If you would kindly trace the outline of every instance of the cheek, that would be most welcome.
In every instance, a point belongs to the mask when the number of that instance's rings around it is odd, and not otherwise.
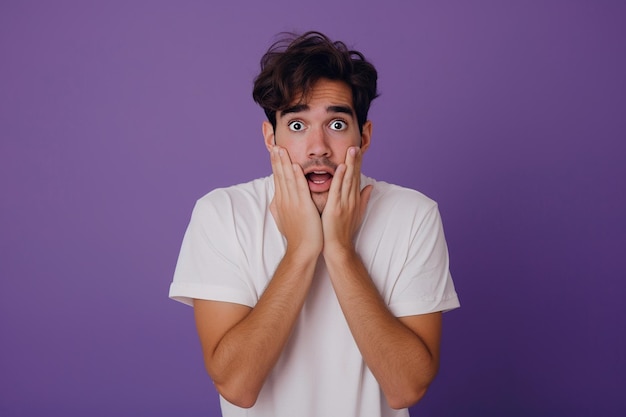
[[[341,157],[345,157],[348,148],[355,146],[360,146],[361,137],[358,135],[345,135],[341,136],[337,135],[337,136],[331,139],[330,145],[332,150],[335,155],[339,154]]]
[[[358,145],[361,141],[361,135],[357,129],[351,129],[348,131],[343,131],[339,132],[331,130],[328,134],[328,137],[332,139],[334,143],[340,144],[343,146],[348,147]]]
[[[290,155],[297,153],[302,146],[302,141],[298,141],[291,137],[290,132],[281,130],[280,129],[276,131],[275,140],[277,145],[284,148],[288,151]]]
[[[282,147],[286,149],[289,155],[292,162],[296,162],[304,160],[306,154],[306,150],[301,142],[293,141],[282,141],[278,140],[277,144]]]

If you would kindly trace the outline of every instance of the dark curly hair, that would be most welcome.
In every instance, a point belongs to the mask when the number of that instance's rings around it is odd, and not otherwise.
[[[283,33],[284,37],[272,45],[261,59],[261,72],[254,81],[253,98],[263,109],[272,126],[276,129],[276,112],[289,108],[299,96],[304,100],[315,83],[320,79],[326,79],[343,81],[351,88],[353,103],[360,131],[366,121],[371,101],[377,97],[377,72],[373,65],[367,61],[362,53],[348,49],[344,43],[339,41],[334,42],[320,32],[310,31],[299,36],[292,33]]]

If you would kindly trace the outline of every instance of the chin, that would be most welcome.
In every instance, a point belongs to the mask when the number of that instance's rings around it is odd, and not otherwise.
[[[322,214],[323,211],[325,207],[327,200],[328,194],[327,192],[325,193],[313,193],[312,195],[312,199],[319,213]]]

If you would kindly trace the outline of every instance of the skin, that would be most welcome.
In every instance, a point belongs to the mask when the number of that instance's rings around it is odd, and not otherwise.
[[[355,341],[367,365],[377,380],[391,408],[406,408],[420,400],[437,373],[441,332],[441,313],[436,313],[398,318],[392,315],[378,292],[354,247],[353,238],[361,223],[372,190],[371,186],[360,189],[360,172],[362,157],[370,144],[372,125],[368,120],[360,134],[352,104],[351,91],[347,85],[339,81],[319,80],[305,100],[306,107],[297,106],[278,113],[276,129],[264,121],[263,132],[266,146],[270,154],[275,184],[275,195],[269,209],[287,242],[286,252],[267,288],[254,308],[230,303],[202,300],[194,300],[194,312],[207,370],[220,394],[230,402],[241,407],[251,407],[255,402],[265,380],[280,356],[302,308],[312,281],[317,260],[323,255],[334,289]],[[319,174],[311,180],[311,172]]]

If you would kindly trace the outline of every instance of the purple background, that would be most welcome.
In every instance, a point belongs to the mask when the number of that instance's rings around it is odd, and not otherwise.
[[[626,122],[626,7],[622,1],[319,1],[315,2],[209,1],[3,1],[0,9],[0,416],[219,416],[217,397],[203,367],[191,309],[166,298],[183,233],[195,200],[212,189],[266,175],[270,170],[260,131],[263,113],[251,100],[251,86],[261,55],[280,30],[318,29],[363,51],[379,68],[381,97],[373,104],[374,138],[363,167],[367,175],[422,190],[440,203],[452,258],[451,266],[463,308],[445,316],[442,370],[426,398],[411,411],[418,416],[626,416],[625,236]]]

